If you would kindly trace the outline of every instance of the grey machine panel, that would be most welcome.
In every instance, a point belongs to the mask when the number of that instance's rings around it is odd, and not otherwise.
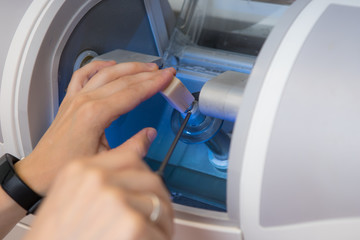
[[[2,3],[2,7],[0,9],[0,13],[1,19],[0,24],[0,28],[3,32],[0,38],[0,89],[1,91],[1,86],[3,71],[4,66],[10,44],[18,25],[21,20],[24,13],[32,1],[28,0],[12,0],[14,1]],[[1,128],[0,124],[0,143],[3,142],[3,137]],[[5,19],[10,19],[13,21],[5,21]],[[0,113],[1,116],[1,110]]]
[[[59,97],[61,101],[65,94],[67,86],[71,78],[73,71],[73,65],[78,54],[85,50],[92,49],[100,55],[115,49],[123,49],[153,55],[157,55],[157,50],[151,30],[143,1],[115,0],[103,0],[87,13],[76,27],[70,37],[62,53],[59,71]]]
[[[349,7],[331,4],[321,17],[310,33],[294,65],[283,94],[273,128],[268,150],[264,173],[261,203],[261,226],[273,226],[336,218],[360,217],[360,190],[357,186],[360,181],[359,171],[360,167],[360,110],[359,106],[360,98],[360,30],[359,26],[360,18],[360,8]]]
[[[1,83],[3,71],[3,67],[6,59],[9,46],[21,19],[31,2],[30,0],[14,0],[10,2],[2,3],[2,7],[0,9],[0,13],[1,19],[0,24],[0,28],[3,32],[0,39],[0,86],[1,88]],[[7,19],[11,19],[13,21],[4,21]]]

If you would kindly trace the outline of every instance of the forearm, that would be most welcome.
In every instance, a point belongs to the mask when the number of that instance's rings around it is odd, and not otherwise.
[[[6,193],[2,187],[0,187],[0,239],[4,238],[7,234],[22,218],[26,216],[26,210],[22,207],[12,198]],[[28,157],[22,160],[17,162],[14,166],[15,171],[17,176],[29,187],[34,191],[38,192],[40,183],[38,184],[39,181],[30,174],[25,173],[33,173],[36,171],[25,164],[30,159],[29,155]]]
[[[3,239],[12,228],[26,215],[26,211],[17,204],[13,199],[9,197],[5,191],[0,187],[0,239]]]

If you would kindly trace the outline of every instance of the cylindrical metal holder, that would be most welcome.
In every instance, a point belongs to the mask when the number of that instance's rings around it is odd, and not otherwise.
[[[195,101],[193,105],[191,110],[192,114],[187,125],[184,130],[181,136],[180,140],[188,144],[195,143],[202,143],[207,141],[213,137],[220,129],[224,120],[202,115],[199,111],[198,107],[198,103]],[[179,111],[174,110],[172,114],[171,121],[172,130],[177,133],[184,120],[185,116],[178,112]]]
[[[201,90],[199,98],[199,108],[201,113],[205,115],[225,120],[231,121],[235,121],[242,99],[244,91],[248,78],[248,74],[240,73],[241,72],[226,71],[218,76],[206,82]]]
[[[203,115],[199,110],[198,106],[198,102],[195,101],[193,105],[191,110],[190,110],[192,114],[186,126],[182,132],[180,138],[180,140],[188,144],[201,143],[205,143],[209,149],[209,160],[214,166],[220,170],[226,170],[228,165],[228,155],[230,144],[230,137],[226,133],[221,130],[223,120],[216,118],[208,116]],[[180,127],[184,121],[185,116],[174,110],[172,114],[171,121],[172,130],[176,133],[178,132]]]

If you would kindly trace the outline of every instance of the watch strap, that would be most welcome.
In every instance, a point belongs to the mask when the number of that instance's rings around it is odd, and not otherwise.
[[[42,197],[32,190],[15,172],[14,165],[19,159],[9,154],[6,154],[0,158],[0,177],[1,185],[5,192],[16,202],[23,208],[27,211],[27,214],[34,213],[36,210],[42,199]]]

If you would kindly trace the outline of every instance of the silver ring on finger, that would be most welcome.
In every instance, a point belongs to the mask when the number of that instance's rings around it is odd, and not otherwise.
[[[152,211],[149,217],[150,221],[155,223],[156,222],[158,221],[160,215],[161,209],[161,204],[160,200],[158,196],[154,194],[151,194],[149,195],[152,203]]]

